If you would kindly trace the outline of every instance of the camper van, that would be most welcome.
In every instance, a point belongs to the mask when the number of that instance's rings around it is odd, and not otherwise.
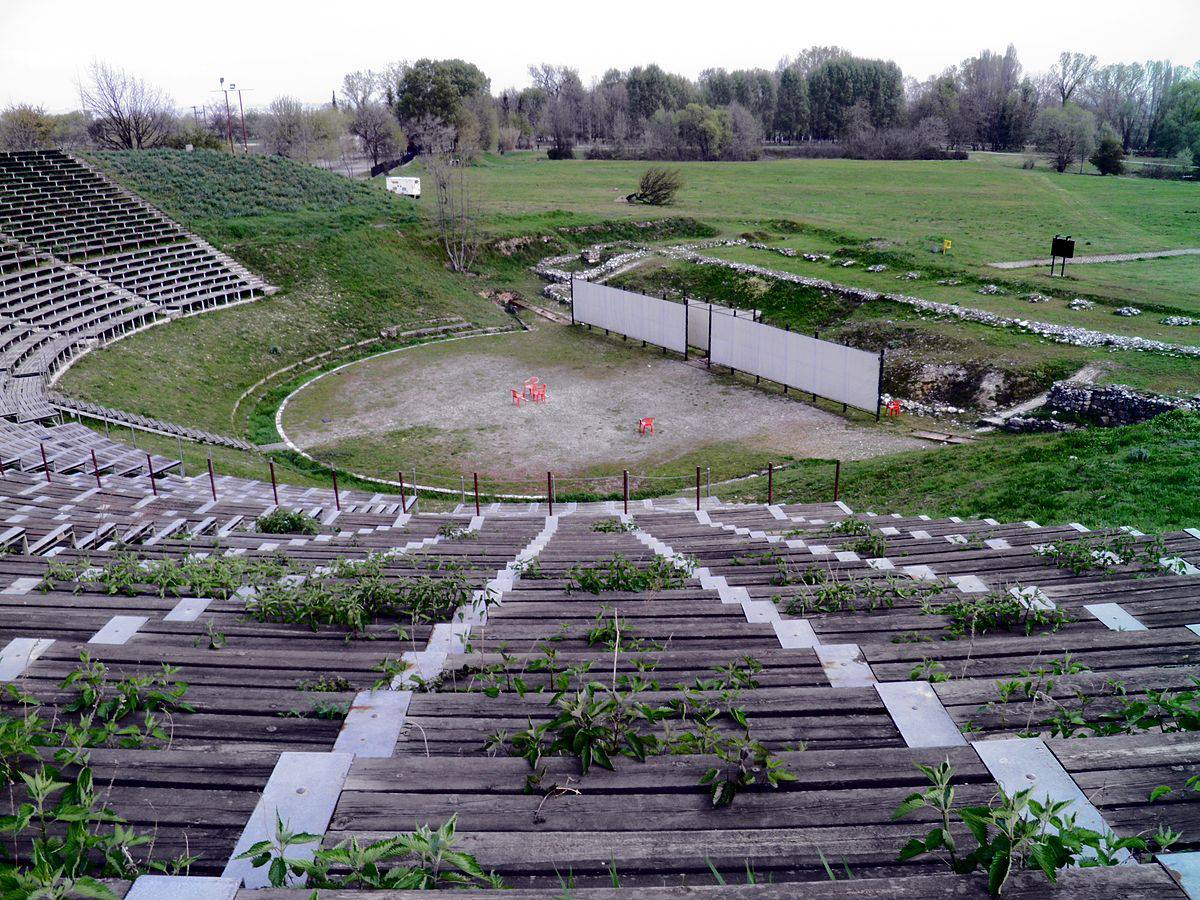
[[[388,176],[386,179],[386,190],[400,195],[419,199],[421,195],[421,181],[419,177],[398,177]]]

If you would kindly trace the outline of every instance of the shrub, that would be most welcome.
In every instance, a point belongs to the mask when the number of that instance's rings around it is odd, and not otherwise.
[[[656,167],[651,167],[644,172],[640,180],[638,190],[627,197],[628,202],[659,206],[673,203],[676,195],[683,185],[683,180],[680,171]]]
[[[258,517],[255,523],[257,531],[268,534],[295,534],[316,535],[319,530],[319,522],[314,518],[304,513],[280,509],[271,512]]]
[[[1123,162],[1125,155],[1122,144],[1119,138],[1111,128],[1106,128],[1095,151],[1088,160],[1102,175],[1123,175],[1124,167]]]
[[[548,150],[547,157],[551,160],[575,159],[574,148],[568,145],[563,147],[557,146],[552,147]]]

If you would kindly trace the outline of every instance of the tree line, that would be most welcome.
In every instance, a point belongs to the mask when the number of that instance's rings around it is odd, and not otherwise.
[[[407,152],[451,153],[461,157],[545,146],[554,158],[586,152],[594,156],[670,159],[754,159],[767,149],[782,155],[918,156],[957,150],[1021,151],[1034,146],[1062,169],[1100,150],[1117,159],[1126,154],[1181,158],[1200,166],[1200,66],[1177,66],[1166,60],[1100,65],[1096,56],[1066,51],[1046,73],[1026,73],[1012,45],[1002,53],[986,50],[922,82],[906,77],[893,61],[860,58],[840,47],[816,46],[767,69],[705,69],[693,80],[652,64],[611,70],[585,85],[576,68],[550,64],[531,65],[529,86],[495,90],[486,74],[469,61],[425,59],[348,73],[327,104],[312,105],[284,95],[244,115],[215,104],[181,117],[166,96],[138,78],[108,66],[95,64],[81,93],[81,111],[56,117],[24,104],[0,113],[0,146],[138,147],[237,144],[244,132],[266,151],[334,165],[358,153],[378,164]]]

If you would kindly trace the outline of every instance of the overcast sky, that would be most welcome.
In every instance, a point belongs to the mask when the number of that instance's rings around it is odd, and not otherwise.
[[[862,56],[893,58],[907,74],[921,79],[985,48],[1000,50],[1012,42],[1028,72],[1047,68],[1063,48],[1094,53],[1104,62],[1169,58],[1187,66],[1200,60],[1200,0],[1157,0],[1146,6],[1119,0],[1056,3],[1045,0],[921,0],[866,0],[733,2],[634,0],[476,2],[436,3],[247,0],[207,3],[154,0],[0,0],[0,106],[27,101],[57,112],[78,107],[76,83],[93,58],[119,65],[166,89],[181,109],[212,101],[221,75],[254,91],[245,98],[257,106],[284,92],[307,102],[325,102],[348,70],[380,67],[398,59],[460,57],[478,64],[491,79],[493,89],[528,84],[527,64],[542,61],[577,66],[585,83],[610,67],[626,68],[651,62],[694,78],[704,67],[773,67],[779,59],[814,44],[839,44]]]

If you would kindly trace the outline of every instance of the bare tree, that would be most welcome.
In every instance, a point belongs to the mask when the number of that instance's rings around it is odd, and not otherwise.
[[[1088,80],[1096,66],[1098,61],[1096,56],[1064,51],[1060,54],[1059,62],[1052,67],[1050,73],[1052,83],[1060,98],[1060,106],[1065,106],[1077,89]]]
[[[394,117],[382,103],[368,101],[353,111],[348,130],[358,139],[363,153],[371,157],[373,165],[378,165],[381,159],[391,158],[403,143],[403,136]]]
[[[356,113],[375,99],[376,92],[380,83],[380,75],[370,70],[364,71],[361,70],[345,74],[341,93],[343,105],[349,107],[351,112]]]
[[[425,171],[434,184],[436,203],[436,225],[451,268],[457,272],[468,272],[480,251],[479,211],[472,179],[466,167],[447,154],[431,155],[424,162]]]
[[[89,84],[79,86],[82,105],[94,117],[89,130],[98,146],[115,149],[142,149],[161,145],[171,132],[174,117],[171,99],[159,89],[123,70],[94,61],[89,68]]]

